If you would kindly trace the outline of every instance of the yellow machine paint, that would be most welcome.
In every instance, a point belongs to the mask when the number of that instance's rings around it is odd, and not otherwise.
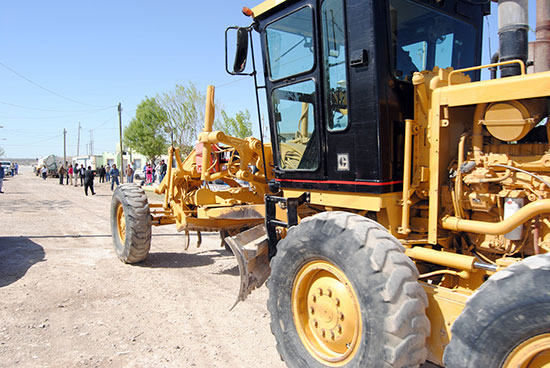
[[[452,338],[451,328],[464,309],[466,302],[485,282],[487,278],[529,256],[550,253],[550,156],[548,143],[524,143],[520,141],[549,114],[550,72],[526,74],[523,61],[514,60],[483,66],[459,70],[437,68],[414,73],[414,118],[405,121],[403,191],[378,195],[374,194],[313,190],[283,189],[281,195],[289,199],[308,195],[307,205],[298,206],[298,221],[322,211],[347,211],[376,220],[405,247],[405,254],[414,261],[420,274],[419,281],[428,296],[429,304],[426,313],[432,327],[427,341],[428,361],[442,366],[444,350]],[[196,149],[183,161],[177,148],[170,148],[168,172],[156,192],[165,196],[163,204],[149,204],[153,225],[176,224],[177,230],[187,233],[187,246],[190,231],[220,231],[237,257],[241,276],[241,287],[237,302],[245,299],[252,290],[262,285],[270,274],[267,240],[263,226],[265,213],[264,196],[269,192],[268,181],[272,179],[273,160],[271,146],[253,138],[241,139],[212,131],[214,88],[209,86],[205,126],[198,138],[201,154],[199,160]],[[356,293],[344,272],[329,262],[317,260],[303,266],[295,277],[292,289],[292,311],[298,334],[307,351],[319,361],[329,366],[343,366],[352,360],[360,342],[362,323]],[[545,334],[529,340],[516,347],[506,360],[504,367],[545,367],[550,365],[550,337]],[[296,168],[308,142],[307,104],[303,103],[298,132],[281,146],[282,163],[286,169]],[[519,64],[521,75],[472,83],[467,71]],[[338,322],[320,320],[315,313],[321,302],[332,305],[324,310],[338,317],[342,312],[350,317]],[[269,0],[248,11],[254,18],[272,10],[286,0]],[[505,216],[504,203],[510,199],[520,199],[524,206],[510,216]],[[124,239],[126,223],[121,208],[116,214],[119,238]],[[208,183],[219,178],[230,186],[221,192],[210,189]],[[277,219],[286,222],[285,208],[278,206]],[[516,228],[521,229],[519,238],[507,235]],[[349,347],[338,342],[341,336],[352,342]],[[287,229],[280,227],[277,234],[284,239]],[[550,124],[546,122],[546,133],[550,142]],[[236,180],[249,182],[249,186],[241,186]],[[267,160],[264,171],[262,148]]]
[[[264,212],[263,199],[267,186],[267,181],[263,174],[263,162],[261,158],[261,143],[255,138],[242,139],[228,136],[221,132],[212,132],[214,117],[214,86],[208,87],[204,130],[200,133],[198,141],[202,151],[201,166],[199,166],[195,149],[183,161],[178,148],[170,147],[167,174],[155,192],[164,196],[164,202],[160,204],[151,204],[152,224],[156,226],[175,223],[178,230],[186,233],[188,246],[189,231],[222,231],[228,234],[233,234],[263,222]],[[203,183],[214,181],[220,179],[229,186],[223,190],[213,190]],[[252,173],[251,164],[260,169],[257,173]],[[249,186],[240,185],[237,180],[248,181]],[[269,151],[269,145],[266,145],[265,150]],[[222,164],[223,157],[227,157]]]

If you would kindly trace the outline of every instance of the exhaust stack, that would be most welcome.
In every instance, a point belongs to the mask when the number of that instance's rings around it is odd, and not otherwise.
[[[536,7],[537,14],[536,15],[536,41],[532,41],[530,44],[532,51],[531,56],[534,63],[534,72],[536,73],[550,70],[550,0],[537,0]]]
[[[518,59],[526,63],[528,55],[528,0],[498,0],[498,21],[499,27],[498,31],[499,37],[499,51],[500,61],[506,61]],[[512,64],[501,67],[501,77],[505,77],[517,75],[521,74],[519,65]]]

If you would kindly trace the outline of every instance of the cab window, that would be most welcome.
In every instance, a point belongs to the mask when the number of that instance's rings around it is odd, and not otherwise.
[[[397,79],[410,81],[414,72],[425,70],[431,70],[435,67],[444,68],[451,67],[458,69],[473,66],[475,61],[474,48],[476,37],[475,28],[470,24],[437,12],[428,7],[405,0],[390,0],[390,10],[392,50],[392,64],[394,75]]]
[[[344,20],[344,9],[342,0],[326,0],[322,3],[321,10],[321,21],[323,45],[323,75],[325,91],[324,102],[327,121],[327,127],[329,131],[340,131],[346,129],[348,125],[348,121],[346,59],[345,27]]]
[[[278,168],[285,170],[317,170],[320,158],[318,133],[315,129],[315,106],[316,94],[315,83],[311,80],[302,82],[274,89],[272,93],[272,101],[274,112],[274,119],[276,128],[278,153]]]
[[[288,15],[269,24],[266,28],[267,56],[270,79],[277,80],[310,71],[314,66],[314,43],[312,38],[313,32],[313,10],[309,7],[304,7]]]

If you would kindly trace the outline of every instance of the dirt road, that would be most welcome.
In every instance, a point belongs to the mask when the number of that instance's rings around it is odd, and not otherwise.
[[[96,184],[97,196],[85,197],[82,187],[59,185],[57,179],[43,180],[33,175],[29,168],[23,168],[21,174],[4,182],[4,194],[0,194],[2,217],[0,235],[0,367],[208,367],[284,367],[275,349],[275,341],[269,330],[269,317],[266,306],[267,290],[264,286],[229,312],[238,291],[238,271],[235,259],[220,246],[218,234],[204,235],[201,249],[193,247],[184,253],[182,239],[173,226],[154,228],[151,253],[146,261],[138,265],[125,265],[117,259],[113,251],[109,228],[109,208],[111,192],[106,184]]]

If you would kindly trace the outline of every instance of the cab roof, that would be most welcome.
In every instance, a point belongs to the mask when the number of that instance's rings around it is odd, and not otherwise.
[[[253,16],[254,18],[258,18],[260,17],[271,10],[282,4],[286,2],[291,2],[291,0],[266,0],[261,3],[253,8],[252,7]]]

